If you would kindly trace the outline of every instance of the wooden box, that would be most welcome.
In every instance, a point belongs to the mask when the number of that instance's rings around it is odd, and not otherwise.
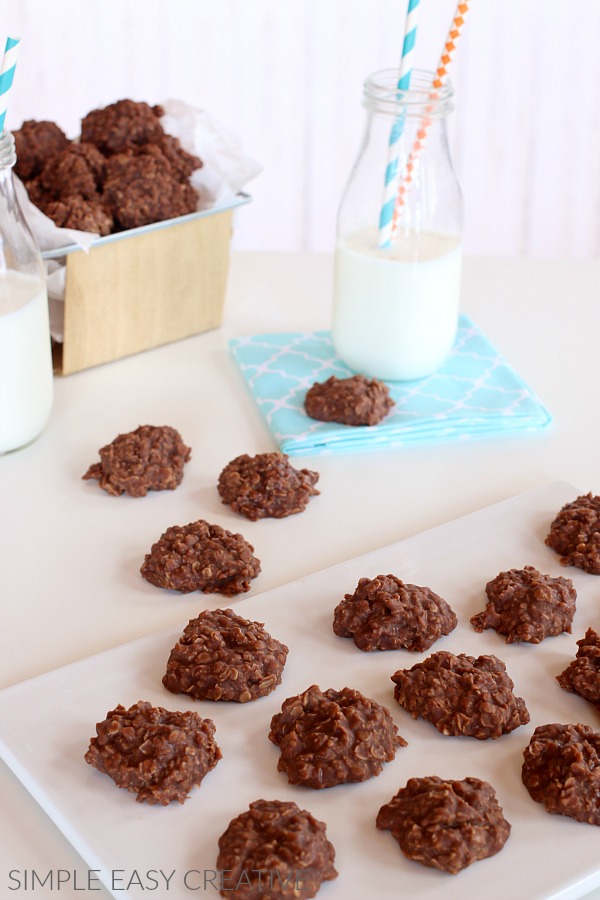
[[[218,327],[222,320],[229,262],[229,252],[234,208],[251,198],[241,194],[233,201],[217,208],[98,239],[87,253],[80,249],[65,248],[43,254],[44,258],[63,256],[66,264],[64,307],[64,341],[53,348],[55,373],[66,375]]]

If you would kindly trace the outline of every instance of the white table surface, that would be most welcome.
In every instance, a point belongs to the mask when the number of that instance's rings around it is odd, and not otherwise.
[[[254,545],[263,567],[245,598],[552,481],[568,481],[588,492],[600,493],[600,382],[597,359],[600,334],[600,260],[466,259],[464,272],[462,309],[471,315],[553,413],[552,427],[533,434],[323,457],[296,457],[291,462],[320,472],[319,495],[304,514],[277,521],[247,522],[220,503],[215,484],[222,467],[236,455],[277,449],[227,351],[227,338],[243,334],[330,327],[332,260],[329,255],[233,253],[223,328],[56,381],[51,423],[32,446],[0,458],[0,571],[1,575],[0,688],[136,638],[185,621],[198,613],[198,597],[155,590],[138,576],[142,557],[166,526],[204,518],[241,533]],[[108,897],[104,890],[11,890],[10,870],[44,873],[61,869],[86,875],[86,865],[4,764],[0,764],[0,898]],[[112,498],[81,478],[101,447],[119,434],[146,423],[176,426],[193,451],[180,489],[137,500]],[[202,595],[203,606],[223,606],[221,595]]]

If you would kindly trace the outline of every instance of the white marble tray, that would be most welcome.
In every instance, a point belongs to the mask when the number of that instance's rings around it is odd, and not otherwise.
[[[419,900],[450,897],[523,898],[530,900],[572,900],[600,885],[600,833],[596,827],[549,814],[530,798],[520,780],[521,756],[535,726],[549,722],[582,722],[600,728],[599,716],[590,704],[560,689],[554,677],[575,657],[576,643],[590,625],[600,629],[600,579],[574,569],[565,570],[543,540],[557,509],[581,492],[562,482],[544,487],[252,598],[231,603],[239,614],[262,622],[291,649],[282,684],[271,696],[246,705],[200,703],[164,690],[161,681],[168,654],[180,632],[179,627],[132,642],[0,691],[0,755],[116,898],[143,898],[153,889],[172,900],[205,896],[215,897],[217,840],[231,819],[258,798],[293,800],[328,824],[328,836],[336,850],[337,880],[323,885],[318,895],[321,900],[387,900],[394,895]],[[412,583],[427,585],[446,598],[459,616],[459,627],[431,648],[474,654],[494,653],[505,661],[518,695],[526,699],[532,722],[493,742],[441,736],[430,723],[412,720],[394,701],[390,674],[425,657],[403,651],[363,654],[348,640],[337,638],[331,630],[332,609],[359,579],[390,572]],[[286,698],[316,682],[323,689],[350,685],[388,707],[408,743],[377,779],[320,791],[290,786],[276,768],[278,751],[268,740],[269,722]],[[82,760],[96,723],[119,702],[127,706],[140,698],[173,709],[194,709],[214,719],[223,759],[185,803],[156,808],[139,803]],[[411,776],[435,775],[451,778],[480,777],[492,782],[513,832],[502,852],[452,877],[404,859],[390,833],[375,830],[376,813]],[[548,639],[540,645],[508,645],[494,632],[475,633],[468,618],[484,608],[484,584],[502,570],[529,564],[548,574],[572,577],[579,594],[572,634]],[[163,886],[169,877],[168,895],[157,888],[152,879]],[[203,608],[203,596],[198,594],[198,612]]]

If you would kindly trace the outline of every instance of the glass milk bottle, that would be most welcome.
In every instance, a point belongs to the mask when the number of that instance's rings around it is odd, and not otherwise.
[[[12,170],[16,160],[14,137],[4,130],[0,135],[0,454],[28,445],[41,433],[50,415],[53,396],[53,377],[47,294],[44,268],[38,247],[27,225],[15,193]]]
[[[413,380],[432,374],[444,363],[453,345],[457,331],[462,258],[461,233],[462,203],[460,190],[449,154],[446,121],[452,106],[453,91],[449,82],[434,90],[432,73],[414,69],[409,90],[397,92],[398,71],[389,69],[377,72],[365,80],[363,102],[368,117],[358,159],[354,166],[339,208],[335,260],[332,336],[336,353],[354,372],[386,380]]]

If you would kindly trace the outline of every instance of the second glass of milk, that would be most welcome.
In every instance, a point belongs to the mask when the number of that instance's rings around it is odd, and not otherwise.
[[[397,91],[398,71],[384,69],[365,80],[363,104],[367,111],[366,131],[339,209],[335,259],[332,337],[336,353],[354,372],[386,380],[414,380],[432,374],[446,361],[455,340],[459,313],[462,256],[462,197],[449,152],[446,121],[452,106],[452,88],[449,82],[435,88],[433,73],[414,70],[409,90]],[[396,138],[392,150],[389,145],[392,133]]]
[[[50,416],[53,398],[53,376],[46,279],[40,251],[26,221],[15,192],[12,171],[16,158],[14,137],[10,132],[2,131],[0,135],[0,455],[27,446],[40,435]]]

